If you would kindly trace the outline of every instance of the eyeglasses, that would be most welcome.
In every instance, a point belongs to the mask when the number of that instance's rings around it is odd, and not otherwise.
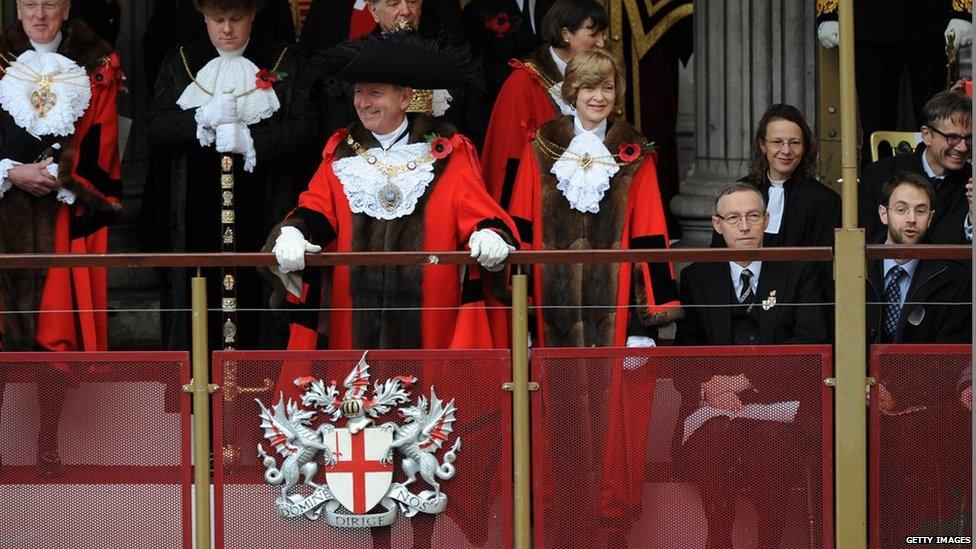
[[[894,206],[885,208],[890,212],[893,212],[899,216],[904,216],[913,210],[916,217],[921,218],[927,217],[933,212],[929,207],[921,206],[913,209],[903,204],[899,204]]]
[[[771,140],[764,140],[767,145],[772,148],[776,150],[782,149],[785,145],[794,150],[799,149],[803,147],[803,141],[799,140],[793,140],[773,139]]]
[[[943,137],[949,146],[953,147],[959,144],[964,139],[965,139],[967,146],[972,146],[973,138],[972,134],[967,135],[951,134],[944,133],[933,127],[925,126],[931,131]]]
[[[19,2],[23,10],[29,12],[36,12],[42,9],[45,12],[53,12],[65,6],[63,0],[58,0],[56,1],[47,1],[43,2],[31,1],[23,1]]]
[[[752,212],[745,214],[741,214],[735,213],[724,216],[718,214],[714,214],[715,217],[724,221],[728,226],[738,226],[743,219],[745,219],[749,225],[755,225],[761,223],[764,218],[764,214],[757,212]]]

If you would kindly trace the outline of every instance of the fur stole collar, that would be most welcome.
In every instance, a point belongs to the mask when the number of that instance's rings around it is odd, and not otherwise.
[[[63,39],[56,53],[63,55],[89,71],[106,62],[108,57],[113,51],[110,45],[95,34],[87,24],[77,19],[72,21],[62,29]],[[23,28],[22,24],[18,21],[0,33],[0,52],[9,59],[15,59],[26,50],[32,48],[30,41]]]
[[[539,141],[545,139],[555,151],[565,148],[575,136],[573,116],[561,116],[541,126],[533,146],[541,176],[542,247],[546,249],[613,249],[622,247],[623,231],[631,182],[643,158],[622,166],[611,179],[610,187],[600,201],[599,212],[595,214],[583,213],[572,209],[561,191],[557,189],[557,182],[550,170],[557,159],[540,149]],[[540,267],[543,303],[567,306],[544,311],[545,343],[550,346],[613,346],[616,322],[628,322],[627,311],[615,309],[620,269],[620,264],[584,265],[545,265]],[[603,144],[615,154],[621,143],[644,143],[644,138],[623,120],[616,120],[608,130]]]

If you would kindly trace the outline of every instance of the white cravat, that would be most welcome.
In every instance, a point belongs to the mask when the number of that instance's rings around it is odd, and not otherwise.
[[[583,127],[582,123],[578,117],[574,115],[574,134],[578,136],[585,132],[587,133],[591,133],[597,137],[601,142],[605,140],[608,124],[607,119],[605,119],[598,124],[594,129],[588,130]]]
[[[53,53],[57,51],[63,38],[62,34],[60,30],[53,40],[49,43],[43,44],[30,40],[33,49],[39,53]]]
[[[406,143],[408,136],[406,130],[408,126],[408,121],[405,116],[400,125],[394,130],[387,134],[377,134],[371,132],[379,144],[381,149],[385,150],[389,150],[395,145],[407,144]]]
[[[770,216],[768,225],[764,232],[771,234],[779,234],[785,207],[785,193],[784,186],[785,180],[775,180],[767,175],[771,185],[768,192],[767,212]]]

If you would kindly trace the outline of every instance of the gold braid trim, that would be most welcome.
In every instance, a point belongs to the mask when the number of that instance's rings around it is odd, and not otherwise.
[[[179,51],[186,73],[190,80],[205,93],[210,96],[214,96],[214,92],[206,88],[200,83],[196,79],[189,66],[187,58],[185,54],[183,46],[180,46]],[[275,73],[277,72],[284,57],[288,50],[287,46],[282,51],[270,72]],[[241,98],[251,94],[258,90],[257,86],[256,86],[242,93],[235,94],[235,98]]]
[[[531,61],[525,61],[523,64],[529,71],[539,79],[548,91],[550,89],[558,83],[547,76]]]
[[[817,0],[816,11],[817,18],[825,14],[835,14],[838,9],[838,0]],[[954,3],[965,1],[963,0],[954,0]],[[971,4],[971,0],[969,0],[970,6]]]
[[[637,143],[636,145],[641,147],[641,151],[637,159],[631,162],[619,160],[620,154],[611,154],[607,156],[592,157],[587,154],[581,156],[573,152],[569,151],[564,147],[552,142],[537,134],[535,140],[541,153],[554,162],[561,160],[574,160],[585,169],[592,165],[616,166],[621,167],[632,164],[642,157],[646,155],[645,144]],[[572,158],[563,158],[567,151]]]
[[[971,13],[973,9],[973,0],[953,0],[952,5],[954,11]]]

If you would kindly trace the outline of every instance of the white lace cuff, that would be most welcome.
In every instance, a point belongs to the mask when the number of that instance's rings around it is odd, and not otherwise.
[[[7,179],[7,175],[12,168],[22,164],[9,158],[5,158],[0,161],[0,198],[2,198],[9,189],[13,187],[12,182]]]
[[[73,205],[76,199],[76,196],[74,192],[64,188],[58,189],[57,200],[67,205]]]

